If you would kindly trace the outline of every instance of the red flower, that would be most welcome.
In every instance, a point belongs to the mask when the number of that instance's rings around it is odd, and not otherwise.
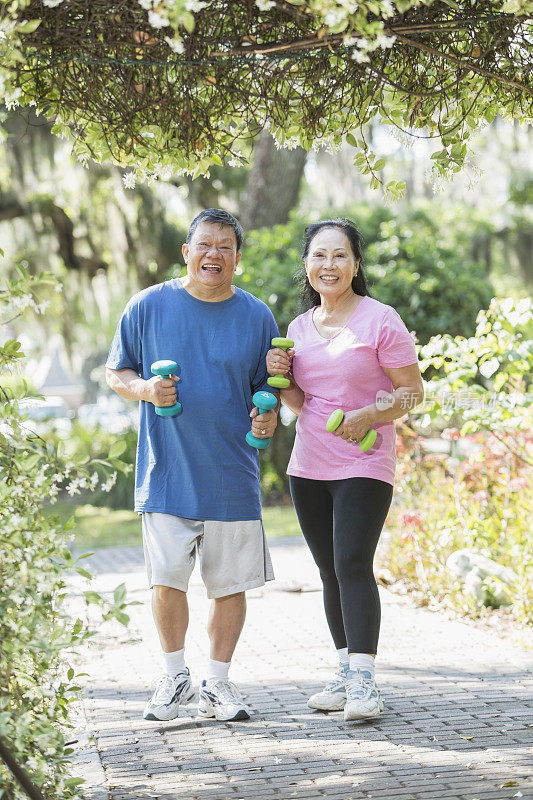
[[[460,433],[457,429],[453,428],[446,428],[440,434],[443,439],[451,441],[454,440],[458,440],[460,437]]]
[[[422,519],[417,513],[411,512],[403,512],[400,516],[399,520],[401,524],[407,527],[415,528],[419,530],[423,530],[424,524]]]

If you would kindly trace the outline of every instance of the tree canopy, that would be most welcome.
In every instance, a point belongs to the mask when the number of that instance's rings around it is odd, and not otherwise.
[[[433,155],[434,169],[443,176],[462,168],[467,156],[467,141],[472,132],[498,115],[528,121],[532,118],[531,51],[530,0],[383,0],[254,0],[114,0],[0,0],[0,88],[8,107],[30,104],[55,121],[54,133],[72,139],[77,157],[134,167],[139,175],[205,174],[213,164],[242,164],[249,152],[248,142],[262,129],[269,129],[280,146],[338,146],[344,137],[354,148],[354,164],[378,187],[384,159],[370,150],[365,139],[365,125],[372,119],[410,135],[434,138],[439,148]],[[394,195],[402,192],[402,183],[390,182],[386,188]]]

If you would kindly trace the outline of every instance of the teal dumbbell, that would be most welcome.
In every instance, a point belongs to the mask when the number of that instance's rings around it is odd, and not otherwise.
[[[326,429],[329,433],[335,431],[341,424],[344,418],[344,412],[340,409],[336,409],[329,417],[326,425]],[[367,432],[359,444],[359,447],[362,452],[366,452],[372,447],[376,440],[377,436],[377,431],[371,427]]]
[[[151,366],[151,370],[153,374],[158,375],[163,378],[168,378],[177,372],[178,364],[174,361],[166,360],[155,361]],[[173,406],[166,407],[161,407],[155,406],[155,413],[160,416],[165,417],[169,417],[176,416],[182,413],[182,406],[180,402],[176,402]]]
[[[255,392],[252,399],[253,403],[257,408],[260,414],[273,410],[277,406],[278,398],[274,395],[265,391]],[[250,430],[246,435],[246,441],[249,445],[258,449],[263,449],[267,448],[270,442],[270,438],[260,439],[254,436]]]

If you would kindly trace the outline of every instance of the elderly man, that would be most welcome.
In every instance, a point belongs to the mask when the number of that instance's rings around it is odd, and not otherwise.
[[[143,713],[146,720],[169,720],[178,716],[180,704],[191,702],[195,696],[183,655],[188,624],[187,584],[198,552],[202,577],[212,602],[209,616],[210,662],[199,692],[199,715],[225,720],[249,719],[249,710],[236,686],[228,680],[229,666],[245,620],[246,606],[245,592],[274,578],[262,523],[258,452],[244,441],[249,428],[258,439],[272,437],[277,423],[277,411],[260,414],[252,406],[252,394],[267,387],[265,357],[278,328],[267,305],[231,283],[241,257],[242,229],[237,219],[221,209],[206,209],[192,221],[183,249],[188,275],[157,284],[136,294],[129,302],[117,326],[106,365],[107,385],[123,398],[140,401],[140,425],[136,467],[135,510],[142,515],[143,542],[149,583],[152,588],[152,607],[166,669]],[[158,360],[175,360],[178,374],[167,377],[152,376],[151,365]],[[156,414],[155,407],[173,406],[178,398],[183,410],[179,416],[166,417]]]

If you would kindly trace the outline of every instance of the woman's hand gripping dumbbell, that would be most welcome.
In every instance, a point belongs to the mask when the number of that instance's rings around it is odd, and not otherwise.
[[[246,434],[246,440],[249,445],[258,449],[265,449],[269,444],[277,423],[277,418],[275,414],[271,419],[260,418],[261,415],[274,410],[278,404],[278,398],[274,395],[265,391],[259,391],[254,394],[252,400],[254,407],[250,414],[252,421],[252,430]]]
[[[340,436],[347,441],[351,443],[359,443],[359,448],[362,452],[366,452],[371,449],[375,442],[377,437],[377,432],[374,428],[369,428],[364,418],[358,419],[358,411],[345,412],[341,409],[336,409],[329,417],[326,424],[326,430]],[[361,428],[367,432],[360,438],[354,438],[355,429],[350,437],[347,426],[353,429]],[[340,431],[338,430],[343,422],[348,423]]]
[[[179,365],[174,361],[168,360],[161,360],[151,364],[151,370],[155,377],[149,380],[150,390],[150,395],[149,400],[155,405],[155,413],[160,416],[167,417],[176,416],[182,413],[182,407],[181,403],[177,401],[176,384],[179,380],[176,374]]]
[[[274,349],[268,351],[266,359],[267,370],[271,377],[267,378],[267,383],[272,387],[280,389],[289,388],[291,384],[290,380],[286,375],[291,366],[291,358],[294,354],[294,341],[290,339],[281,337],[274,337],[271,343]]]

